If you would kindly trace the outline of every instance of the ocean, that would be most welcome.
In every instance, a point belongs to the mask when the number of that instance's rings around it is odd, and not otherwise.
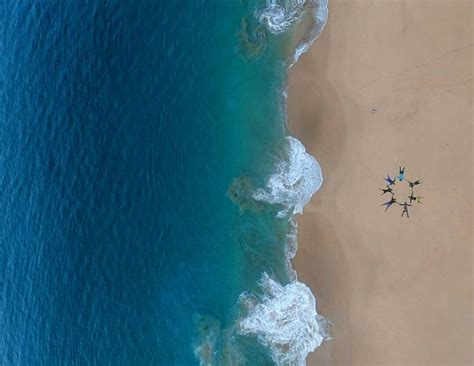
[[[326,0],[312,0],[140,1],[6,0],[1,4],[0,79],[0,280],[1,286],[0,365],[299,365],[325,338],[325,319],[316,313],[315,300],[308,287],[298,281],[289,261],[296,251],[296,216],[323,182],[319,165],[289,133],[286,122],[286,71],[320,34],[327,16]]]

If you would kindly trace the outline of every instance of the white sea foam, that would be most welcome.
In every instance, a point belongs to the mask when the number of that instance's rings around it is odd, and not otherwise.
[[[253,193],[253,198],[258,201],[264,201],[273,204],[279,204],[284,206],[285,208],[279,212],[278,217],[284,217],[289,213],[293,214],[302,213],[305,205],[310,201],[311,197],[320,187],[323,181],[321,169],[318,163],[314,157],[307,153],[302,143],[292,136],[286,137],[289,146],[287,159],[281,161],[277,164],[275,173],[269,177],[265,188],[258,189]]]
[[[316,300],[307,286],[299,282],[295,282],[282,286],[264,273],[259,284],[264,294],[259,297],[246,293],[242,294],[239,300],[248,310],[248,315],[238,322],[238,332],[243,335],[256,335],[260,343],[269,348],[273,361],[278,365],[304,365],[307,354],[319,346],[327,336],[325,332],[325,319],[316,312]]]
[[[264,24],[270,33],[277,34],[283,33],[289,29],[294,25],[300,22],[307,16],[311,17],[311,27],[302,39],[297,44],[290,66],[294,64],[302,54],[306,52],[322,31],[326,23],[328,14],[328,0],[267,0],[264,8],[256,12],[256,16],[259,21]]]
[[[292,282],[284,286],[263,273],[259,284],[262,291],[261,295],[246,293],[240,294],[239,303],[247,312],[237,322],[237,331],[242,335],[255,335],[261,344],[269,349],[273,360],[278,365],[304,366],[308,353],[314,351],[326,339],[330,339],[327,333],[330,322],[316,312],[316,300],[308,287],[297,280],[297,275],[291,264],[297,250],[297,227],[295,215],[303,213],[303,207],[310,201],[311,197],[320,187],[323,181],[321,169],[315,158],[308,154],[300,141],[288,135],[287,140],[288,145],[287,156],[276,164],[275,172],[268,178],[264,187],[255,190],[252,194],[254,200],[283,206],[276,216],[283,218],[288,218],[290,226],[287,236],[286,256],[288,276]],[[304,20],[310,20],[312,26],[297,42],[292,60],[288,63],[288,67],[292,66],[303,53],[307,51],[323,30],[328,16],[327,0],[266,0],[266,7],[256,13],[257,20],[264,24],[270,33],[277,34],[287,31],[294,25]],[[284,114],[286,116],[287,87],[282,90]]]
[[[328,16],[328,0],[308,0],[311,4],[310,9],[310,13],[312,17],[312,26],[303,38],[296,47],[290,67],[297,62],[299,58],[303,53],[307,52],[310,47],[319,36],[324,28],[326,24]]]
[[[260,22],[266,25],[267,29],[274,34],[278,34],[286,31],[294,24],[301,19],[301,16],[304,10],[304,6],[307,1],[305,0],[266,0],[266,7],[257,12],[256,15]]]

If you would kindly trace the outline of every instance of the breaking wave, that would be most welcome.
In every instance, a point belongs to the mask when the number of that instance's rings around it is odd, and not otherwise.
[[[314,351],[327,337],[325,329],[326,320],[316,312],[316,301],[309,288],[302,283],[296,281],[283,286],[269,277],[265,272],[263,274],[259,284],[263,293],[259,296],[245,293],[240,296],[239,302],[248,309],[248,315],[238,322],[238,332],[243,335],[254,335],[258,337],[259,342],[270,349],[272,359],[278,365],[305,365],[305,360],[308,353]]]
[[[256,188],[255,182],[247,177],[236,178],[228,191],[234,203],[238,204],[243,211],[250,210],[257,213],[264,212],[263,204],[277,208],[273,211],[275,216],[287,225],[285,253],[286,261],[286,270],[290,283],[283,285],[264,272],[259,282],[260,294],[245,292],[240,295],[239,302],[242,311],[236,326],[238,335],[247,336],[256,336],[260,344],[269,350],[272,360],[278,365],[304,365],[307,354],[315,350],[324,340],[329,338],[326,331],[330,322],[317,313],[316,300],[308,287],[297,280],[297,275],[291,264],[297,249],[297,231],[296,214],[301,214],[305,205],[309,202],[312,196],[320,187],[323,181],[321,169],[315,158],[307,153],[302,143],[292,136],[286,136],[286,156],[275,164],[274,171],[266,180],[264,187]]]
[[[283,286],[264,272],[258,286],[262,291],[261,295],[246,293],[241,294],[239,302],[246,312],[239,321],[237,327],[240,335],[255,335],[261,344],[268,348],[274,362],[278,365],[305,365],[306,356],[320,346],[323,341],[329,338],[326,330],[330,322],[317,313],[316,300],[308,287],[302,283],[297,281],[297,275],[291,264],[297,249],[297,231],[296,214],[301,214],[305,205],[309,202],[312,196],[320,187],[323,181],[321,169],[315,158],[307,153],[302,143],[293,137],[287,135],[288,148],[287,157],[276,164],[275,171],[267,180],[264,188],[256,189],[252,195],[254,201],[283,207],[275,215],[280,218],[288,218],[288,224],[285,251],[287,271],[290,283]],[[245,185],[246,190],[251,188]]]
[[[278,365],[304,365],[307,355],[321,345],[324,340],[330,339],[328,332],[331,322],[317,313],[316,300],[308,287],[297,280],[297,275],[291,264],[297,249],[297,231],[296,214],[302,214],[305,206],[322,185],[323,179],[321,168],[315,158],[308,153],[302,143],[292,136],[286,136],[285,140],[286,148],[284,157],[275,163],[273,171],[265,180],[263,184],[253,177],[243,176],[235,178],[229,189],[229,197],[244,212],[251,211],[253,215],[268,214],[267,207],[272,207],[272,215],[287,225],[285,249],[286,267],[289,283],[283,284],[262,270],[257,292],[243,292],[239,297],[240,312],[236,323],[229,329],[222,330],[219,323],[206,319],[199,340],[195,345],[195,353],[204,365],[231,364],[248,364],[240,338],[256,337],[258,341],[269,353],[272,360]],[[294,52],[286,66],[290,68],[318,37],[325,26],[328,14],[328,0],[265,0],[265,8],[255,11],[253,21],[249,17],[242,20],[239,36],[241,48],[248,59],[253,60],[259,58],[266,46],[268,35],[289,32],[292,39],[291,45]],[[286,118],[286,98],[287,88],[282,88],[282,104],[283,114]],[[252,364],[267,364],[257,362],[253,359]]]
[[[292,25],[301,20],[301,16],[304,10],[305,4],[310,3],[305,0],[282,1],[274,0],[267,0],[266,7],[256,12],[257,17],[261,23],[265,24],[268,29],[271,33],[278,34],[284,32],[289,29]]]
[[[269,176],[264,186],[253,190],[251,196],[254,201],[278,206],[277,218],[287,218],[289,227],[286,239],[285,253],[287,266],[287,272],[291,282],[285,285],[279,283],[264,272],[259,283],[262,294],[242,293],[238,302],[247,312],[238,320],[237,329],[239,335],[256,335],[260,343],[269,349],[273,361],[278,365],[304,365],[307,355],[321,345],[324,340],[330,338],[327,331],[331,322],[317,313],[316,300],[308,287],[297,280],[297,275],[291,264],[297,249],[297,231],[296,214],[302,214],[304,206],[309,202],[313,194],[322,186],[323,178],[320,166],[314,157],[307,153],[302,143],[292,136],[286,136],[288,147],[287,156],[276,164],[274,173]],[[303,53],[307,51],[320,34],[325,26],[328,14],[327,0],[266,0],[266,7],[255,14],[259,22],[264,25],[271,34],[279,34],[287,31],[298,23],[305,23],[304,32],[298,35],[292,59],[288,64],[289,69]],[[286,88],[282,92],[283,107],[286,117]],[[253,187],[239,184],[240,190],[248,192]]]
[[[294,64],[298,60],[299,56],[306,52],[321,33],[326,23],[328,15],[328,0],[267,0],[264,8],[256,12],[256,16],[260,23],[264,24],[270,33],[277,34],[285,32],[298,23],[309,22],[305,29],[305,33],[297,43],[290,66]]]
[[[269,177],[265,188],[260,188],[253,194],[253,198],[258,201],[262,201],[270,203],[283,205],[285,208],[278,212],[278,217],[285,217],[287,213],[296,214],[301,214],[305,205],[310,201],[311,197],[320,187],[323,180],[320,166],[314,157],[307,153],[302,143],[292,136],[286,136],[289,146],[288,159],[278,163],[275,173]]]

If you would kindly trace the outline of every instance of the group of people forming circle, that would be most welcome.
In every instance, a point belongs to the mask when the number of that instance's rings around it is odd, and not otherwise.
[[[411,207],[413,201],[420,204],[423,197],[419,196],[415,196],[414,192],[414,188],[423,182],[419,179],[413,182],[412,182],[405,178],[405,167],[399,167],[399,175],[392,179],[388,173],[387,178],[383,178],[387,184],[386,183],[386,188],[378,190],[382,191],[381,196],[387,193],[391,194],[391,199],[380,206],[385,206],[385,211],[387,211],[392,205],[397,204],[403,207],[403,210],[401,216],[402,218],[405,213],[408,219],[409,217],[408,207]],[[395,184],[397,179],[401,182],[407,182],[411,190],[411,194],[407,197],[408,201],[406,200],[402,203],[398,201],[395,197],[395,192],[393,191],[393,187]]]

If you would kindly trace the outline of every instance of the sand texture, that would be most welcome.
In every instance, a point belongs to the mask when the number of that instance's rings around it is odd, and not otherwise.
[[[326,343],[308,358],[308,365],[467,365],[472,363],[472,332],[473,322],[472,289],[473,138],[472,129],[473,6],[471,1],[331,0],[329,21],[320,38],[291,70],[289,90],[289,122],[291,131],[319,161],[326,181],[299,219],[299,247],[294,263],[301,281],[309,285],[318,299],[318,311],[334,321],[334,340]],[[387,173],[396,174],[399,165],[406,166],[406,177],[425,181],[416,191],[425,201],[410,210],[410,218],[401,218],[401,207],[396,207],[385,213],[380,205],[384,200],[378,189],[383,187],[383,178]]]

